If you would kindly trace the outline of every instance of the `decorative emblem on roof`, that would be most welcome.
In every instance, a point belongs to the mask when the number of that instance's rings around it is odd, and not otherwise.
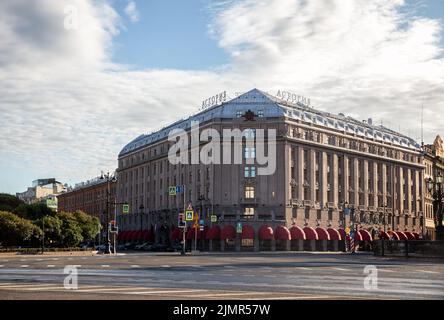
[[[255,113],[249,109],[250,110],[247,110],[243,116],[246,119],[243,121],[255,121]]]

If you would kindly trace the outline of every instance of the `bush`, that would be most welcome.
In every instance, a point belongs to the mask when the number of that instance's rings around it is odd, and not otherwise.
[[[0,211],[0,243],[7,246],[20,245],[27,243],[29,244],[41,238],[42,234],[42,230],[38,226],[34,225],[31,221],[24,219],[10,212]]]
[[[0,194],[0,211],[3,211],[12,212],[19,206],[23,204],[25,203],[19,199],[15,196],[9,194],[1,193]]]

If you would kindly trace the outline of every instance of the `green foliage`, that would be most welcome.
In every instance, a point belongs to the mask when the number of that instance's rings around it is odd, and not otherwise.
[[[30,221],[22,218],[10,212],[0,211],[0,243],[4,246],[13,246],[20,245],[29,244],[33,241],[40,238],[42,234],[42,230]]]
[[[73,214],[64,212],[62,212],[57,216],[61,220],[62,226],[62,239],[61,244],[64,246],[78,246],[84,239],[82,235],[82,229],[79,223]]]
[[[85,241],[86,240],[92,240],[96,237],[100,230],[99,229],[99,219],[95,217],[93,217],[87,214],[82,211],[78,210],[72,214],[77,221],[82,230],[82,235]]]
[[[13,212],[16,214],[26,219],[33,220],[42,219],[42,217],[47,216],[54,216],[56,213],[49,208],[48,208],[46,204],[42,203],[29,204],[21,203]]]
[[[25,203],[19,199],[15,196],[10,194],[0,193],[0,211],[5,211],[12,212],[20,205]]]

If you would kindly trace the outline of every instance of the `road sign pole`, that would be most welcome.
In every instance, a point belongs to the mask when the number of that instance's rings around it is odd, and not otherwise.
[[[183,185],[183,196],[184,208],[183,206],[184,211],[185,225],[183,229],[183,248],[182,255],[186,255],[186,233],[187,229],[186,214],[186,187],[187,186]]]

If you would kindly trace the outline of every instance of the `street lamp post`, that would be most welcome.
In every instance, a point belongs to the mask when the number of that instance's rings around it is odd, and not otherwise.
[[[432,193],[433,192],[434,205],[433,208],[434,216],[435,220],[436,240],[444,240],[444,228],[442,223],[443,217],[443,196],[444,198],[443,189],[443,177],[440,171],[436,177],[435,183],[431,178],[428,179],[427,184],[428,191]]]
[[[346,226],[346,215],[348,214],[349,210],[349,206],[348,202],[341,201],[342,211],[342,225],[344,229],[344,233],[345,232]],[[344,239],[344,252],[347,252],[347,241],[345,236]]]
[[[110,196],[111,190],[110,192],[111,187],[110,186],[111,182],[116,182],[117,180],[116,173],[112,174],[109,173],[105,174],[102,173],[100,179],[102,180],[106,180],[107,184],[106,203],[106,224],[107,228],[106,237],[106,243],[105,254],[111,254],[110,231],[109,222],[110,224]]]

